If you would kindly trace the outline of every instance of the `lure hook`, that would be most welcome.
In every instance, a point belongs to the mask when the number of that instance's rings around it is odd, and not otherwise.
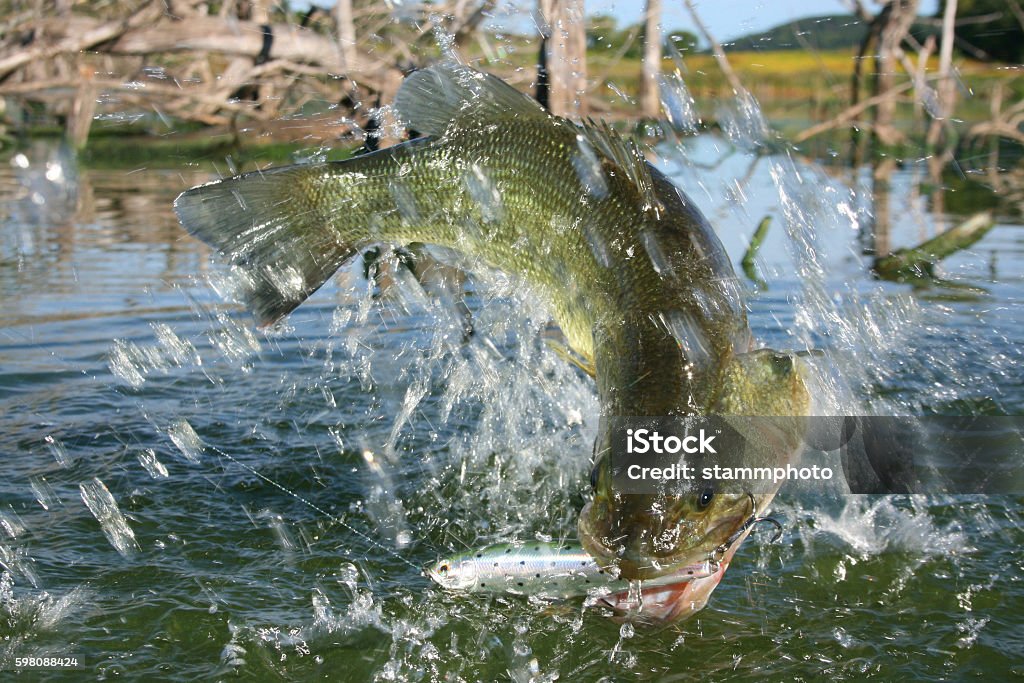
[[[774,543],[780,539],[784,531],[783,525],[777,520],[771,517],[757,517],[755,500],[752,494],[748,492],[751,505],[751,516],[722,544],[713,551],[712,556],[712,561],[719,561],[736,541],[739,538],[753,526],[760,523],[768,523],[774,525],[776,531],[768,543]]]
[[[759,523],[768,523],[775,526],[775,532],[773,536],[769,541],[769,543],[774,543],[780,539],[784,531],[783,525],[777,520],[771,517],[757,517],[751,519],[748,526],[751,527]]]

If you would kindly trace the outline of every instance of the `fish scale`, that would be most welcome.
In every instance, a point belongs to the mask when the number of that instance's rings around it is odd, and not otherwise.
[[[798,358],[766,349],[754,350],[739,283],[719,239],[693,202],[606,125],[573,122],[554,116],[498,78],[449,61],[410,74],[396,94],[395,108],[403,121],[426,137],[344,161],[275,168],[225,179],[187,190],[174,201],[179,220],[191,233],[215,247],[228,262],[236,280],[236,290],[262,326],[272,324],[300,304],[357,253],[377,245],[431,244],[460,253],[468,261],[503,271],[544,300],[565,337],[572,361],[594,377],[600,405],[595,453],[594,498],[580,512],[578,532],[581,545],[603,566],[614,566],[626,579],[660,579],[703,561],[730,539],[748,518],[761,514],[776,492],[716,491],[713,481],[684,491],[622,495],[612,488],[612,457],[613,431],[614,418],[699,415],[806,415],[809,401]],[[743,464],[778,465],[796,457],[800,425],[792,421],[779,448],[762,447]],[[768,444],[759,434],[752,434],[751,443]]]
[[[521,278],[547,300],[572,349],[585,359],[595,360],[595,333],[612,341],[619,356],[630,357],[643,348],[645,357],[659,366],[657,376],[632,377],[622,401],[629,401],[630,414],[667,414],[696,393],[706,402],[708,386],[695,380],[677,339],[654,320],[669,310],[694,317],[691,334],[722,341],[708,346],[713,357],[699,369],[713,371],[732,353],[733,341],[748,334],[735,279],[728,262],[700,256],[722,252],[716,236],[692,204],[654,168],[645,168],[659,205],[672,209],[659,214],[643,207],[651,201],[629,179],[633,174],[604,158],[598,171],[607,183],[600,196],[593,194],[573,163],[580,127],[548,115],[528,117],[506,113],[496,134],[495,122],[463,117],[441,137],[417,140],[344,161],[276,168],[229,178],[182,193],[174,205],[185,227],[217,248],[236,267],[242,286],[239,291],[263,326],[272,323],[298,305],[355,253],[374,244],[424,242],[475,256],[481,263]],[[501,211],[482,209],[466,179],[483,172],[500,199]],[[707,316],[696,302],[716,301],[715,313]],[[629,372],[608,361],[604,374]],[[647,254],[664,254],[656,265]],[[608,137],[605,148],[621,143]]]

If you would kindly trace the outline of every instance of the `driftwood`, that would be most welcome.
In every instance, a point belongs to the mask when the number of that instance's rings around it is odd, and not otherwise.
[[[878,44],[875,57],[874,90],[875,94],[889,91],[894,87],[897,72],[896,65],[902,52],[900,45],[907,36],[917,12],[918,0],[890,0],[879,15],[880,24]],[[896,99],[882,99],[874,109],[873,134],[884,144],[893,144],[903,137],[894,125],[896,108]]]
[[[868,62],[868,55],[873,52],[874,71],[871,75],[873,97],[870,98],[873,115],[870,127],[874,140],[887,145],[897,143],[903,138],[902,134],[894,125],[897,98],[893,96],[883,97],[887,93],[892,93],[896,87],[897,63],[902,64],[907,73],[913,76],[915,71],[902,49],[902,42],[910,40],[909,31],[916,17],[918,0],[887,0],[877,14],[869,13],[860,0],[853,0],[852,8],[857,17],[868,24],[868,29],[858,48],[851,80],[851,106],[849,111],[855,111],[854,120],[859,121],[859,117],[867,108],[858,108],[861,103],[861,92],[865,78],[862,67]],[[923,84],[923,79],[917,76],[914,81]]]
[[[11,72],[30,63],[48,60],[60,54],[74,54],[118,37],[128,31],[154,21],[162,12],[162,8],[155,3],[148,3],[124,19],[110,22],[96,22],[89,26],[78,25],[75,30],[60,31],[56,40],[36,47],[23,47],[17,44],[0,56],[0,78],[8,76]],[[56,26],[62,27],[69,22],[65,17],[52,21]],[[45,25],[38,28],[46,30]]]
[[[907,82],[896,86],[889,90],[852,105],[829,120],[807,128],[792,138],[793,143],[800,143],[814,136],[833,129],[856,121],[858,116],[866,110],[886,100],[890,100],[914,87],[914,82]]]
[[[291,116],[312,99],[320,100],[320,110],[338,109],[335,119],[355,126],[355,117],[369,118],[372,102],[391,100],[404,72],[418,65],[408,47],[431,35],[433,28],[452,33],[457,41],[468,41],[495,0],[454,0],[402,7],[409,12],[409,21],[395,21],[385,3],[354,6],[353,0],[340,0],[332,13],[312,8],[301,18],[272,13],[267,0],[224,1],[218,15],[210,15],[203,0],[151,0],[129,9],[114,0],[99,10],[68,3],[46,13],[43,5],[10,18],[0,38],[0,95],[29,103],[42,103],[48,112],[64,120],[69,139],[78,147],[85,143],[94,113],[131,113],[124,107],[137,107],[160,116],[238,128],[238,118],[269,122]],[[388,42],[378,39],[383,30],[392,37]]]
[[[957,138],[951,119],[955,103],[956,91],[952,66],[952,52],[957,0],[946,0],[943,18],[938,87],[936,94],[935,110],[926,137],[926,148],[930,152],[928,161],[930,175],[934,182],[940,181],[942,168],[952,159]]]
[[[970,128],[968,135],[973,138],[990,137],[1001,137],[1024,144],[1024,101],[1019,101],[1006,109],[1002,109],[1003,87],[1000,83],[996,89],[992,104],[992,115],[989,121],[976,124]]]
[[[216,17],[197,17],[182,21],[164,21],[124,33],[103,49],[110,54],[135,55],[149,55],[154,53],[201,52],[250,57],[260,55],[264,41],[264,27],[254,22],[223,19]],[[347,65],[337,41],[291,24],[271,24],[272,46],[264,58],[265,62],[277,59],[323,67],[326,72],[335,74],[358,72],[361,76],[372,77],[387,67],[378,62],[371,62],[367,55],[353,55],[353,63]],[[78,18],[75,23],[89,25],[89,19]]]
[[[941,260],[976,243],[994,226],[994,219],[991,212],[985,211],[976,214],[967,220],[911,249],[902,249],[875,260],[873,268],[876,274],[883,279],[902,282],[927,280],[936,277],[935,266]]]

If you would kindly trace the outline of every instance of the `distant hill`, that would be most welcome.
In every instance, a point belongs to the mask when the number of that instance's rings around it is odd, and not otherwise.
[[[867,32],[867,25],[853,15],[825,15],[795,20],[775,27],[763,32],[743,36],[733,40],[723,42],[723,48],[734,51],[769,51],[803,49],[828,50],[853,49],[860,44]],[[937,31],[934,27],[916,24],[910,32],[921,41],[928,35]]]

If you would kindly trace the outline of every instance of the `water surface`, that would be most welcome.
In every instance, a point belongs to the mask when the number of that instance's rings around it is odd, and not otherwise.
[[[206,248],[182,233],[170,208],[176,193],[215,174],[205,167],[81,169],[53,145],[37,144],[0,165],[0,573],[0,662],[27,655],[78,653],[90,678],[132,677],[183,680],[240,673],[251,678],[370,680],[569,680],[964,679],[1024,675],[1021,496],[831,496],[818,490],[784,490],[773,507],[787,528],[779,544],[748,540],[706,609],[691,620],[657,631],[618,625],[576,602],[548,605],[516,597],[446,596],[421,575],[420,567],[455,549],[498,541],[571,536],[587,491],[596,402],[593,386],[540,341],[549,320],[541,305],[497,273],[478,274],[467,286],[476,333],[467,344],[452,310],[401,279],[381,295],[355,263],[277,328],[263,332],[216,291],[223,281]],[[759,341],[777,348],[823,348],[822,380],[835,409],[886,414],[1020,414],[1024,409],[1020,340],[1024,338],[1024,225],[1005,214],[984,241],[944,263],[944,277],[961,287],[914,288],[871,279],[863,251],[873,224],[885,223],[893,247],[912,245],[963,217],[933,213],[934,198],[917,194],[915,168],[898,171],[885,198],[870,192],[870,171],[828,171],[786,155],[752,157],[720,138],[705,136],[660,151],[660,163],[709,215],[735,264],[763,214],[775,220],[758,262],[761,286],[749,283],[750,323]]]

